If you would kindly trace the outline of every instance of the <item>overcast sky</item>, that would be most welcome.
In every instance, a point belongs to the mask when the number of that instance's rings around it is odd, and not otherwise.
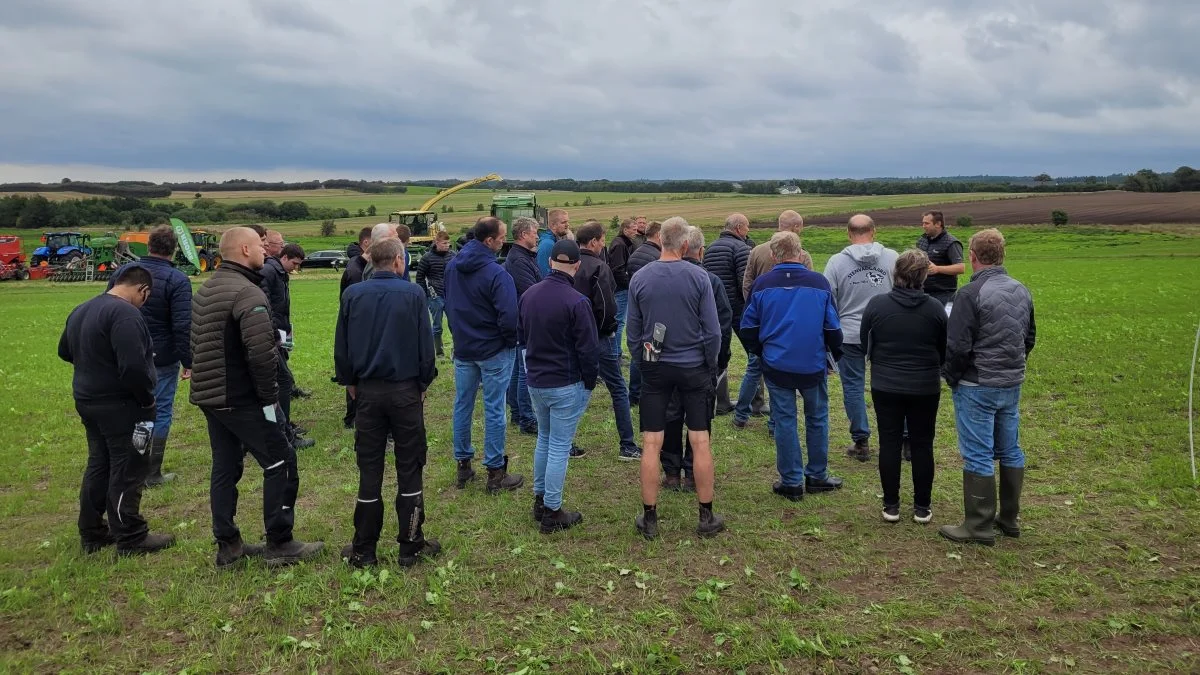
[[[0,180],[231,178],[269,179],[467,177],[495,171],[509,177],[650,178],[854,177],[971,174],[1095,174],[1200,164],[1200,4],[1193,0],[909,0],[783,1],[765,0],[508,0],[198,0],[186,3],[152,0],[3,0],[0,15]]]

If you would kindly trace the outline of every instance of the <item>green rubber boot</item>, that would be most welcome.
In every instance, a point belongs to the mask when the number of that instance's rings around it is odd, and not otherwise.
[[[976,543],[992,547],[995,542],[994,526],[996,511],[996,482],[994,476],[984,476],[963,471],[964,522],[957,526],[944,525],[939,530],[941,536],[958,543]]]
[[[1020,499],[1023,486],[1024,468],[1011,468],[1001,467],[999,474],[999,514],[995,521],[996,529],[1005,536],[1012,538],[1017,538],[1021,535],[1018,519],[1020,508]]]

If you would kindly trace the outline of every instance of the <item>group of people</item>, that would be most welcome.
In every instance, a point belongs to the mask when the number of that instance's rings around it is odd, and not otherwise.
[[[712,428],[716,415],[732,413],[734,429],[747,429],[752,415],[766,415],[778,458],[774,493],[791,501],[843,486],[829,471],[828,376],[839,374],[851,436],[847,455],[864,462],[872,456],[866,403],[867,361],[877,424],[884,521],[899,522],[901,458],[912,460],[914,521],[930,522],[934,435],[943,379],[951,386],[963,468],[964,521],[939,531],[952,541],[994,544],[995,532],[1017,537],[1024,457],[1017,438],[1020,389],[1035,334],[1032,296],[1004,270],[1004,239],[997,230],[982,230],[969,240],[972,281],[958,289],[957,276],[965,272],[963,245],[946,231],[941,212],[927,212],[917,247],[899,254],[877,243],[872,219],[858,214],[848,221],[849,244],[818,273],[801,243],[802,216],[785,210],[770,241],[754,246],[746,216],[733,213],[712,245],[683,218],[625,220],[610,244],[603,224],[591,220],[572,230],[567,211],[555,209],[543,229],[530,217],[508,222],[480,217],[457,253],[443,231],[410,273],[407,227],[388,222],[364,230],[342,280],[334,350],[335,381],[346,388],[346,426],[354,428],[359,475],[353,539],[340,553],[353,566],[374,566],[383,523],[382,480],[389,445],[396,456],[399,563],[406,566],[440,552],[438,541],[424,537],[423,469],[428,457],[423,403],[443,355],[442,314],[451,333],[455,388],[452,441],[459,490],[476,479],[472,424],[476,400],[483,393],[485,489],[492,494],[520,489],[526,479],[508,470],[508,424],[535,436],[532,519],[547,535],[579,524],[583,515],[565,508],[563,495],[568,462],[587,453],[576,442],[577,429],[599,381],[610,392],[621,460],[640,460],[641,508],[634,525],[646,539],[658,536],[658,489],[696,491],[700,537],[722,532],[725,520],[715,512]],[[212,450],[211,507],[220,568],[252,555],[279,566],[314,557],[323,545],[292,538],[299,479],[295,451],[306,440],[290,422],[292,332],[287,277],[305,254],[272,233],[234,227],[220,240],[223,265],[195,292],[170,262],[176,243],[168,227],[151,232],[150,257],[115,274],[109,291],[72,311],[59,346],[60,357],[75,365],[74,395],[89,441],[89,462],[81,494],[79,528],[85,551],[115,544],[122,554],[148,553],[170,546],[173,536],[150,533],[138,510],[142,487],[170,479],[160,471],[176,382],[191,378],[191,400],[206,416]],[[245,453],[255,457],[264,473],[265,546],[243,542],[233,517]],[[736,402],[729,397],[728,366],[734,336],[748,355]],[[634,436],[632,408],[638,407],[642,447]],[[800,442],[797,394],[803,403],[804,443]],[[1000,462],[998,510],[994,461]]]

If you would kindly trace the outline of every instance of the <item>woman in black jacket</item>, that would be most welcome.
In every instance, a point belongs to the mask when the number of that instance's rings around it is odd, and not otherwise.
[[[871,364],[871,388],[879,435],[879,470],[884,496],[883,519],[888,522],[899,522],[901,447],[906,427],[911,448],[914,495],[913,521],[924,524],[932,520],[931,493],[934,474],[933,445],[937,413],[941,391],[940,371],[945,355],[947,317],[942,305],[922,291],[929,266],[927,254],[915,249],[899,255],[893,274],[894,287],[888,294],[876,296],[869,302],[862,318],[860,338]]]

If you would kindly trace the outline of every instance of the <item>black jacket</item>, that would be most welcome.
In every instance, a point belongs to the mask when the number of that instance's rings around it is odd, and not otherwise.
[[[111,277],[107,289],[111,290],[123,272],[131,266],[137,266],[147,269],[151,274],[153,281],[150,297],[140,309],[154,346],[154,362],[156,366],[165,366],[178,362],[185,368],[192,368],[190,337],[192,290],[189,278],[176,268],[173,262],[148,255],[132,265],[122,266],[118,272]]]
[[[273,329],[278,330],[291,334],[289,276],[278,258],[269,256],[265,258],[264,265],[260,272],[262,279],[260,286],[268,298]]]
[[[1024,380],[1027,355],[1034,349],[1036,333],[1033,302],[1030,292],[1021,283],[1010,277],[1004,267],[996,266],[973,273],[970,283],[958,290],[948,323],[946,359],[944,375],[951,388],[965,381],[988,387],[1004,388],[1021,384]]]
[[[360,255],[351,258],[343,272],[341,278],[339,295],[343,295],[348,287],[363,280],[364,270],[368,261]]]
[[[633,240],[622,233],[615,237],[608,249],[608,263],[613,276],[617,291],[627,291],[631,274],[628,268],[628,260],[637,247]]]
[[[510,248],[503,266],[513,279],[516,289],[518,299],[531,287],[543,278],[537,264],[536,252],[514,244]]]
[[[741,292],[742,282],[751,250],[751,246],[731,232],[723,231],[704,251],[703,266],[710,272],[718,276],[723,283],[732,312],[735,325],[740,325],[741,317],[744,310],[745,300]]]
[[[376,271],[371,278],[350,288],[343,297],[336,324],[334,348],[335,374],[340,385],[355,385],[364,380],[395,382],[415,380],[424,392],[437,375],[431,321],[426,298],[422,290],[390,271]]]
[[[454,255],[453,251],[440,252],[435,249],[430,249],[418,262],[415,267],[415,283],[422,288],[430,298],[444,296],[444,273],[446,264]]]
[[[130,403],[144,410],[143,420],[154,420],[156,372],[154,367],[152,342],[143,317],[131,303],[121,298],[105,293],[91,299],[78,306],[68,317],[58,345],[58,355],[62,360],[74,365],[73,394],[76,401],[88,403]]]
[[[733,313],[728,299],[725,285],[719,277],[711,272],[707,273],[713,289],[721,335],[721,346],[718,355],[718,371],[724,371],[728,365],[731,357],[731,343],[733,331]],[[684,258],[692,264],[703,267],[702,263],[696,258]]]
[[[580,266],[574,277],[573,284],[575,289],[590,301],[599,336],[603,338],[611,337],[616,331],[618,323],[615,299],[615,286],[612,273],[605,261],[592,251],[584,249],[581,252]]]
[[[869,301],[862,317],[860,329],[860,344],[871,363],[871,389],[895,394],[928,395],[937,394],[940,390],[940,370],[945,358],[947,317],[941,303],[917,289],[893,288],[890,292],[876,296]]]
[[[627,264],[628,273],[630,279],[644,266],[659,259],[662,251],[661,246],[653,242],[648,241],[636,249],[629,257]]]

